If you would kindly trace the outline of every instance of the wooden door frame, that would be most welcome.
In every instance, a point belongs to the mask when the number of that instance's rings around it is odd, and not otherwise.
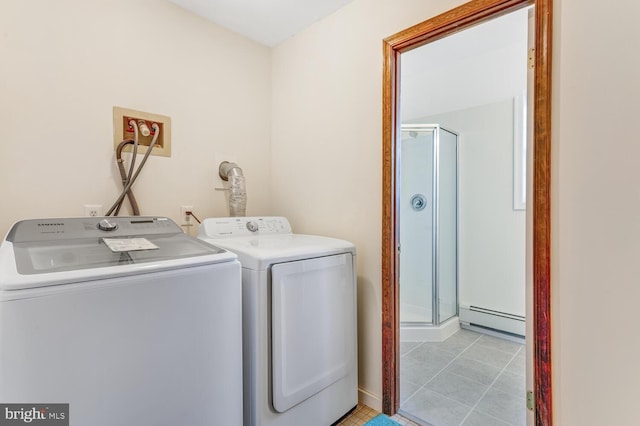
[[[550,284],[550,199],[551,104],[552,0],[473,0],[458,7],[398,33],[384,40],[383,45],[384,62],[383,75],[383,171],[382,242],[382,353],[383,411],[388,414],[395,414],[399,407],[399,320],[398,255],[397,248],[399,237],[396,222],[397,203],[395,155],[399,125],[399,58],[401,53],[451,34],[468,27],[528,5],[535,5],[535,60],[533,102],[534,107],[533,188],[533,319],[535,421],[536,426],[552,426],[551,357]]]

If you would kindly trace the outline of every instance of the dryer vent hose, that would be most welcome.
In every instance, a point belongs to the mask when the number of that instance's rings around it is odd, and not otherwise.
[[[245,179],[241,168],[235,163],[224,161],[219,166],[219,174],[222,179],[229,182],[229,202],[230,216],[246,216],[246,211],[247,197],[245,185]]]

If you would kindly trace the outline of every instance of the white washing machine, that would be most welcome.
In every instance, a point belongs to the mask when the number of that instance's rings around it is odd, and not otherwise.
[[[357,405],[356,259],[354,244],[342,240],[317,236],[293,234],[289,222],[283,217],[206,218],[199,229],[199,238],[237,253],[242,266],[243,301],[244,397],[244,426],[330,426]]]
[[[70,426],[242,425],[241,269],[236,255],[186,235],[170,219],[153,217],[26,220],[16,223],[0,246],[0,403],[23,403],[25,411],[37,404],[68,403]]]

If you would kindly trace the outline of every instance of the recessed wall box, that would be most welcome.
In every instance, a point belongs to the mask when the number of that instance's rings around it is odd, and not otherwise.
[[[114,150],[124,139],[134,139],[134,128],[130,123],[131,119],[140,124],[137,126],[145,125],[149,128],[150,134],[146,137],[139,131],[138,138],[138,153],[142,154],[146,153],[151,143],[155,133],[153,129],[153,123],[157,124],[160,130],[157,141],[153,148],[151,155],[157,155],[171,157],[171,117],[128,109],[120,107],[114,106],[113,111],[114,135]],[[130,152],[134,149],[132,145],[127,145],[123,151]]]

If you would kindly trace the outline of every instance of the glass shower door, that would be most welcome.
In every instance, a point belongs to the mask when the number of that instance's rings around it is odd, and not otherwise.
[[[399,215],[400,239],[400,261],[401,269],[399,277],[400,285],[400,319],[401,323],[426,324],[433,324],[433,282],[434,278],[433,257],[433,170],[434,132],[432,128],[424,131],[403,131],[402,136],[399,163],[400,210]]]

